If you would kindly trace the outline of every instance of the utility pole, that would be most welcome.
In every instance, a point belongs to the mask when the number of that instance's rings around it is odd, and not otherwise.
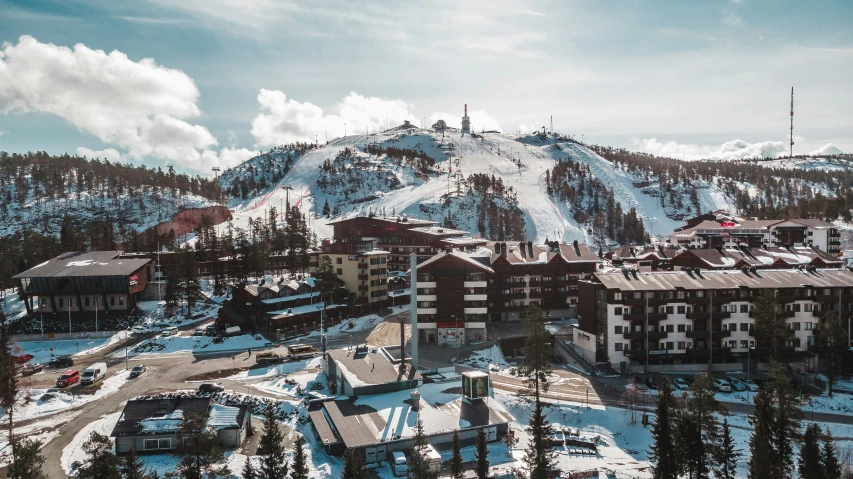
[[[293,189],[290,185],[285,185],[281,187],[286,191],[286,208],[284,213],[285,215],[285,220],[289,219],[288,218],[288,213],[290,212],[286,211],[290,208],[289,199],[289,191]]]
[[[789,158],[793,158],[793,147],[794,143],[793,138],[793,128],[794,106],[794,88],[792,85],[791,94],[790,119],[790,131]]]

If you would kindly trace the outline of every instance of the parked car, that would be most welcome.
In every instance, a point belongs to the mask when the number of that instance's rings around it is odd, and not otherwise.
[[[65,387],[80,381],[80,371],[76,370],[68,370],[59,377],[56,381],[56,387]]]
[[[732,389],[728,382],[723,379],[715,379],[713,383],[715,388],[719,391],[722,392],[730,392],[733,390]]]
[[[71,366],[75,363],[71,356],[58,356],[51,359],[48,364],[49,367],[66,367]]]
[[[215,393],[224,391],[224,387],[218,384],[207,382],[209,383],[202,383],[199,387],[199,392],[206,393]]]
[[[179,330],[177,327],[173,326],[169,326],[164,328],[160,330],[160,334],[163,336],[175,336],[179,334]]]
[[[674,387],[678,390],[687,390],[689,387],[688,383],[682,378],[674,378],[673,383]]]
[[[261,364],[265,364],[278,363],[283,362],[285,358],[281,355],[277,353],[273,352],[264,352],[256,354],[256,363]]]
[[[748,379],[743,381],[744,384],[750,392],[757,392],[758,390],[758,386],[755,381],[751,380],[752,379]]]
[[[729,376],[725,378],[727,382],[731,385],[732,389],[736,391],[746,391],[747,387],[741,380],[733,376]]]
[[[203,336],[205,335],[205,331],[201,328],[195,328],[195,329],[192,334],[194,336]]]
[[[217,334],[217,328],[215,324],[209,324],[205,329],[206,334],[209,336],[216,336]]]
[[[142,364],[141,364],[134,366],[131,371],[129,377],[132,378],[136,378],[146,372],[146,366]]]
[[[656,377],[649,375],[646,379],[646,384],[648,388],[652,390],[656,390],[658,387],[658,380]]]
[[[82,374],[80,379],[81,385],[86,385],[93,384],[98,381],[105,378],[107,371],[107,367],[106,363],[100,362],[102,363],[96,363],[85,369]]]
[[[146,325],[135,325],[137,326],[133,326],[130,330],[130,333],[135,335],[142,334],[146,334],[151,332],[151,329]]]
[[[405,454],[401,451],[394,451],[392,454],[392,460],[390,465],[394,476],[401,477],[407,475],[407,460]]]
[[[41,371],[45,368],[41,363],[31,363],[29,364],[25,364],[20,370],[21,376],[29,376]]]

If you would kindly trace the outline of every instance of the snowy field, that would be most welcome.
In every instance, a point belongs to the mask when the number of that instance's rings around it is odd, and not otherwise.
[[[25,342],[18,342],[13,346],[13,350],[17,355],[20,347],[20,354],[31,354],[35,357],[29,362],[47,364],[53,356],[72,356],[81,357],[95,352],[102,349],[110,344],[112,338],[99,338],[95,339],[63,340],[56,340]],[[116,338],[117,343],[121,338]]]
[[[269,346],[268,341],[259,335],[255,336],[244,334],[244,335],[221,338],[220,342],[216,343],[220,338],[215,338],[204,336],[159,336],[144,341],[129,350],[129,355],[135,357],[142,357],[154,355],[174,355],[197,354],[224,352],[237,352],[262,349]],[[113,357],[124,357],[124,350],[113,352]]]

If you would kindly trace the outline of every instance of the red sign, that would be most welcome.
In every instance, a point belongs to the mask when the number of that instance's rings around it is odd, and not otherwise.
[[[721,227],[734,227],[735,225],[735,223],[733,222],[722,222],[721,225]]]
[[[466,327],[464,321],[452,321],[448,322],[438,322],[437,325],[438,328],[462,328]]]

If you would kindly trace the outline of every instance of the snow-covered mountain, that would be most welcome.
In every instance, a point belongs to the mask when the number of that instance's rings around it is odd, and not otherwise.
[[[654,236],[667,234],[696,213],[719,209],[736,209],[736,191],[750,191],[753,196],[761,194],[756,185],[736,178],[702,177],[672,182],[664,175],[656,175],[606,159],[591,147],[564,137],[532,135],[436,133],[429,130],[410,128],[369,135],[359,135],[336,139],[321,147],[304,151],[304,155],[255,158],[246,163],[270,162],[273,171],[286,171],[280,181],[263,189],[256,198],[233,200],[235,225],[245,227],[249,218],[260,217],[271,206],[279,208],[285,196],[284,185],[290,186],[290,202],[312,217],[312,228],[322,237],[331,237],[330,219],[376,212],[434,219],[476,234],[494,237],[497,230],[514,237],[509,225],[502,229],[484,220],[483,201],[492,201],[502,223],[518,212],[525,238],[536,241],[552,240],[592,242],[599,238],[592,223],[601,203],[592,202],[593,191],[612,198],[625,213],[634,208],[647,232]],[[577,173],[581,199],[574,198],[575,203],[548,192],[549,177],[560,162],[571,162]],[[764,165],[773,168],[839,168],[842,160],[809,158]],[[797,191],[820,192],[831,195],[835,187],[796,180]],[[503,187],[478,191],[469,181],[476,177],[495,178]]]

